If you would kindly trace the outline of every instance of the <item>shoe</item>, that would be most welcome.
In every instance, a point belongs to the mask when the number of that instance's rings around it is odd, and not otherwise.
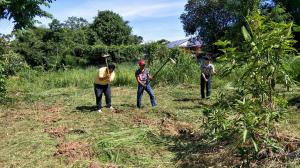
[[[111,106],[108,108],[111,110],[116,110]]]
[[[99,108],[98,113],[102,113],[102,110],[100,109]]]

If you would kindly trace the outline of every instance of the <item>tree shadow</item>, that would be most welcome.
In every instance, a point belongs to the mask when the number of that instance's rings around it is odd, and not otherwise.
[[[288,100],[288,105],[291,106],[297,106],[295,107],[300,108],[300,96],[296,97],[295,97]]]
[[[199,135],[181,134],[177,136],[163,136],[161,137],[172,143],[169,144],[175,144],[168,147],[169,151],[175,154],[175,156],[172,161],[175,162],[178,167],[184,168],[189,167],[189,168],[210,167],[231,167],[240,164],[239,158],[233,155],[231,150],[225,149],[224,145],[225,147],[229,143],[225,141],[218,143],[213,143],[205,142],[205,139],[207,139],[206,135]]]
[[[183,110],[191,110],[200,109],[204,107],[205,106],[208,106],[208,105],[201,106],[203,105],[201,105],[196,105],[192,106],[184,106],[178,107],[178,109]]]
[[[97,107],[95,105],[85,106],[87,105],[83,106],[77,106],[75,112],[83,112],[81,113],[93,112],[97,111]]]
[[[136,105],[132,104],[122,104],[119,106],[123,107],[134,108],[136,108]]]
[[[196,98],[182,98],[178,99],[174,99],[173,101],[178,102],[185,102],[192,101],[193,102],[201,100],[202,99]]]

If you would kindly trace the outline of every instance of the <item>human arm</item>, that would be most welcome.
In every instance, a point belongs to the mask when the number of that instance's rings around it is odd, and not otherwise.
[[[142,82],[139,78],[139,76],[136,76],[136,79],[139,85],[143,85],[141,86],[146,87],[146,85],[142,83]]]
[[[207,83],[208,80],[205,75],[204,73],[201,73],[202,76]]]
[[[214,64],[213,66],[212,64],[212,74],[215,74],[213,75],[217,74],[215,68]]]

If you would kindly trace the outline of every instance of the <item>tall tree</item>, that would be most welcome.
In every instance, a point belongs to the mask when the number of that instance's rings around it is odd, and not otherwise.
[[[222,37],[227,33],[232,33],[231,31],[236,27],[243,25],[244,19],[251,11],[256,10],[261,2],[261,0],[200,0],[189,0],[185,7],[185,11],[180,17],[183,24],[183,27],[187,35],[192,35],[196,36],[203,41],[205,45],[211,47],[213,43]],[[231,35],[232,38],[236,36]]]
[[[42,9],[41,6],[44,6],[49,7],[49,4],[56,0],[1,0],[0,3],[0,19],[5,19],[12,20],[15,24],[14,29],[20,29],[32,26],[38,21],[34,19],[36,16],[41,17],[51,17],[51,15]]]
[[[300,25],[300,0],[274,0],[275,2],[276,3],[282,5],[286,10],[286,12],[290,13],[294,21],[297,25]],[[294,32],[295,36],[295,39],[299,42],[296,45],[296,49],[297,47],[300,51],[300,32]]]
[[[77,17],[71,16],[73,17],[68,17],[68,19],[64,22],[63,26],[65,27],[63,28],[74,29],[78,29],[87,27],[89,25],[88,21],[81,17],[77,18],[79,17]]]
[[[132,40],[131,39],[132,28],[128,25],[129,21],[124,21],[122,17],[118,14],[115,13],[111,11],[99,11],[92,24],[91,23],[91,28],[95,33],[97,37],[97,39],[107,45],[113,45],[130,44]]]

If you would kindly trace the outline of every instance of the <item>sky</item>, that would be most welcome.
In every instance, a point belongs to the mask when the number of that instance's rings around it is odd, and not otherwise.
[[[145,42],[158,40],[162,39],[166,39],[170,41],[184,39],[185,35],[182,24],[179,18],[184,10],[184,6],[187,2],[187,0],[57,0],[52,3],[50,8],[42,8],[51,13],[57,20],[64,21],[70,16],[82,17],[91,22],[92,22],[98,11],[109,10],[113,11],[121,15],[125,21],[129,21],[129,25],[133,28],[133,34],[139,35],[143,37]],[[5,20],[0,20],[0,33],[7,34],[11,32],[13,27],[13,22]],[[45,18],[37,18],[42,24],[42,26],[47,26],[50,20]]]

